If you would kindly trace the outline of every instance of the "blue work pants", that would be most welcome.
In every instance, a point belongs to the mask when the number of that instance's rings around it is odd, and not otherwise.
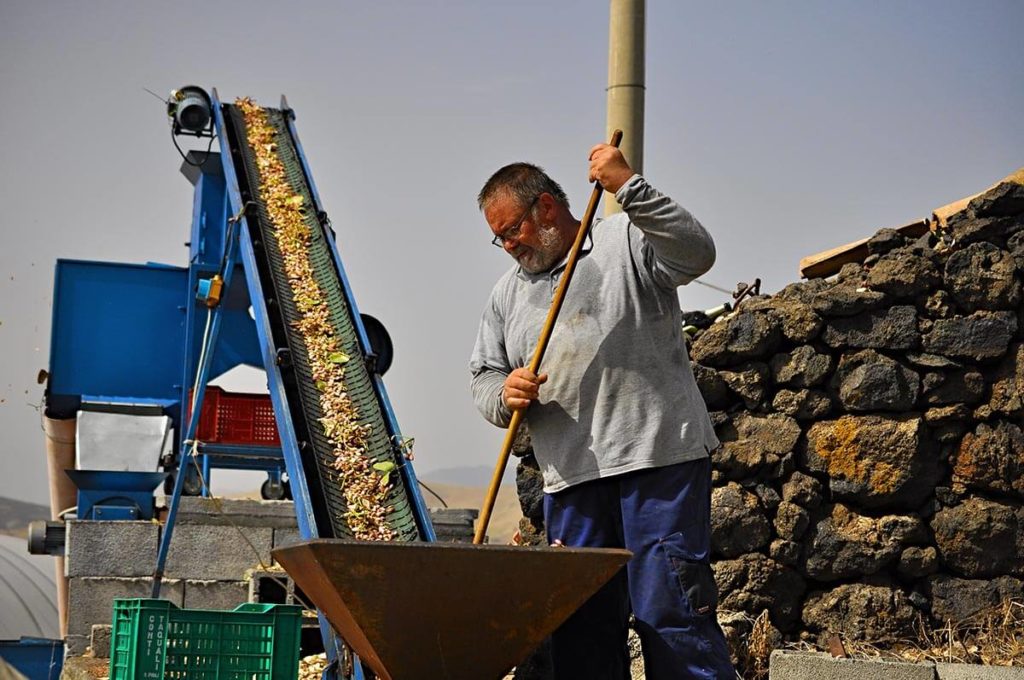
[[[647,680],[705,679],[731,680],[735,678],[724,636],[716,620],[717,593],[710,566],[710,459],[702,459],[586,482],[544,497],[544,513],[549,543],[560,540],[565,546],[626,548],[634,554],[624,569],[593,596],[552,635],[552,657],[556,679],[629,680],[630,674],[626,642],[629,611],[632,606],[641,643]]]

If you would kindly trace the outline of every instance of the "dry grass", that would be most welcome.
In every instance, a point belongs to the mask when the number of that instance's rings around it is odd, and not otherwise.
[[[737,675],[745,680],[763,680],[768,677],[769,659],[772,651],[783,646],[782,637],[778,630],[771,624],[768,611],[764,610],[758,617],[752,618],[741,613],[731,613],[735,617],[739,617],[745,625],[750,625],[750,632],[737,641],[733,639],[730,650],[734,658]]]
[[[887,649],[878,649],[866,644],[852,644],[851,656],[867,656],[918,662],[923,661],[976,664],[996,666],[1024,666],[1024,601],[1007,600],[999,605],[983,610],[963,621],[956,623],[949,621],[942,627],[929,626],[919,618],[915,639],[901,640]]]
[[[929,625],[923,617],[919,619],[913,638],[883,643],[876,643],[842,640],[848,655],[852,658],[915,662],[935,662],[1024,667],[1024,602],[1009,599],[1001,604],[981,611],[969,618],[958,623],[947,621],[944,626]],[[779,648],[820,652],[823,648],[805,642],[785,643],[771,625],[766,611],[755,619],[746,618],[748,623],[752,622],[751,631],[732,652],[737,658],[737,673],[745,680],[763,680],[768,677],[768,664],[771,651]]]

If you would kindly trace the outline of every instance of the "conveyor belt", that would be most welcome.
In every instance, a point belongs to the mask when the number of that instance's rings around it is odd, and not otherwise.
[[[254,202],[259,209],[248,213],[257,261],[276,347],[288,349],[288,359],[281,364],[282,372],[319,533],[321,537],[353,538],[344,516],[347,505],[334,464],[333,446],[319,421],[323,414],[304,339],[294,324],[302,316],[296,306],[270,216],[260,196],[260,182],[254,154],[246,140],[246,125],[239,107],[224,105],[227,132],[244,200]],[[372,464],[388,462],[401,465],[402,456],[396,452],[372,378],[364,362],[357,359],[364,357],[340,274],[332,256],[325,227],[314,210],[307,210],[304,218],[313,235],[308,246],[309,263],[329,308],[331,324],[342,351],[353,359],[345,365],[345,383],[360,423],[371,428],[365,455]],[[283,112],[268,107],[265,111],[276,132],[276,152],[284,166],[291,189],[310,207],[315,204]],[[400,541],[418,540],[419,536],[408,492],[400,475],[391,474],[392,486],[387,496],[387,523]]]

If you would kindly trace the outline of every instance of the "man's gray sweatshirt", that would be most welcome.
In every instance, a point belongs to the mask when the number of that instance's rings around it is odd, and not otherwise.
[[[693,375],[682,334],[682,318],[675,289],[708,271],[716,258],[711,236],[688,211],[650,186],[642,176],[634,175],[615,195],[625,212],[594,221],[589,242],[579,260],[539,372],[550,375],[526,413],[535,455],[544,476],[544,492],[553,493],[584,481],[702,458],[719,445]],[[502,398],[504,380],[514,368],[528,366],[565,265],[565,260],[551,270],[533,276],[516,265],[497,282],[485,308],[470,363],[474,401],[486,420],[504,428],[512,417]]]

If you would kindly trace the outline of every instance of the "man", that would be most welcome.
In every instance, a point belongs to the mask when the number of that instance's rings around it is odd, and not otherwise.
[[[734,678],[724,638],[716,619],[717,594],[710,567],[710,451],[719,445],[693,376],[682,335],[676,288],[707,272],[715,258],[714,244],[705,229],[684,209],[633,172],[618,149],[601,143],[590,152],[590,178],[614,194],[625,212],[596,222],[581,255],[544,359],[545,372],[536,376],[527,368],[579,226],[561,187],[536,166],[518,162],[498,170],[481,190],[477,200],[497,244],[518,262],[497,282],[484,312],[470,364],[474,399],[484,416],[497,426],[507,426],[513,409],[525,409],[536,457],[544,477],[544,511],[549,543],[578,547],[625,547],[634,553],[629,565],[552,635],[552,655],[556,678],[630,678],[626,639],[630,608],[635,615],[648,679]]]

